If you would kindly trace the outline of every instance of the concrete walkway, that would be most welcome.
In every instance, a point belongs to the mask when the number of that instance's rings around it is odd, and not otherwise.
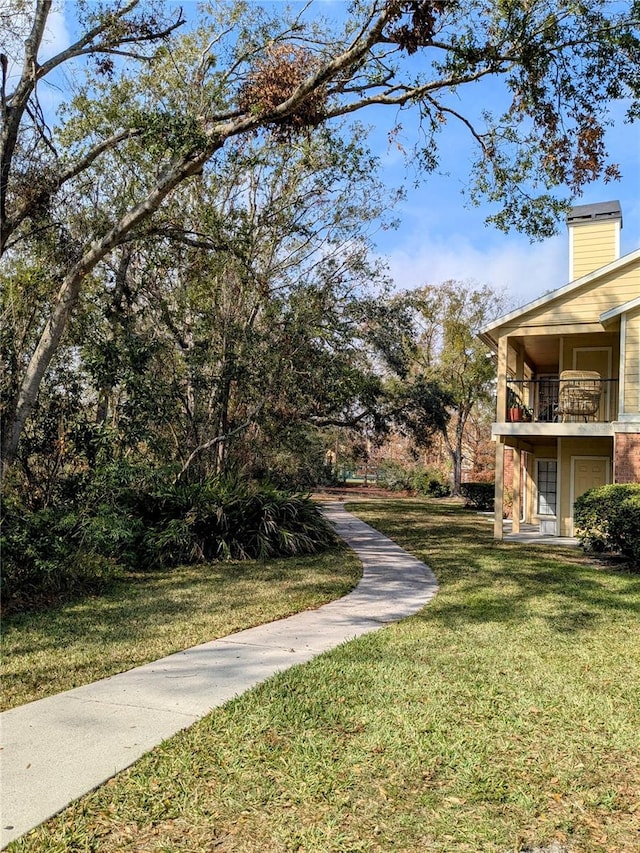
[[[280,671],[306,661],[346,641],[378,629],[420,610],[437,592],[438,584],[430,569],[382,535],[345,511],[342,504],[326,504],[323,509],[342,537],[363,562],[363,577],[353,592],[339,600],[293,616],[209,642],[115,676],[4,712],[0,717],[2,748],[0,759],[2,846],[22,835],[125,768],[162,741],[197,721],[212,710]]]
[[[526,544],[543,544],[555,546],[570,547],[575,548],[579,547],[579,540],[574,537],[564,537],[540,533],[539,525],[525,523],[521,523],[519,533],[512,533],[512,521],[506,518],[503,523],[503,541],[508,542],[514,542]]]

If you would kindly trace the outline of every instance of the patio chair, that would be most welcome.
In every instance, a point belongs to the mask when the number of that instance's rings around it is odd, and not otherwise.
[[[561,416],[563,423],[570,416],[583,418],[586,423],[588,418],[594,419],[600,406],[601,392],[601,378],[599,373],[595,371],[565,370],[560,373],[557,414]]]

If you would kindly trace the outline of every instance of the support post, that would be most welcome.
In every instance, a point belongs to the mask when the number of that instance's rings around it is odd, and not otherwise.
[[[506,410],[507,398],[507,370],[508,338],[505,336],[500,338],[498,342],[497,367],[497,385],[496,416],[496,422],[505,422],[507,418]]]
[[[513,450],[513,484],[512,507],[512,533],[520,533],[520,522],[522,507],[522,490],[521,467],[521,449],[518,447]]]
[[[503,540],[504,493],[504,453],[505,447],[503,441],[498,437],[496,443],[495,478],[494,531],[494,539]]]

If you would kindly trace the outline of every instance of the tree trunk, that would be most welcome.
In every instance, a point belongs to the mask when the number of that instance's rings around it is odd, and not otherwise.
[[[452,471],[453,475],[452,492],[453,496],[460,496],[462,476],[463,446],[464,431],[471,407],[469,406],[463,406],[457,411],[458,419],[456,423],[454,432],[455,440],[452,442],[450,437],[446,430],[443,433],[445,444],[452,460]]]
[[[63,280],[54,309],[28,365],[22,381],[13,413],[8,419],[2,451],[2,477],[15,459],[21,433],[35,403],[40,384],[59,345],[79,296],[85,278],[109,252],[123,241],[139,223],[150,217],[176,186],[188,177],[199,172],[212,153],[224,143],[219,139],[207,150],[195,155],[185,157],[167,173],[146,198],[123,216],[119,221],[101,240],[94,242]]]

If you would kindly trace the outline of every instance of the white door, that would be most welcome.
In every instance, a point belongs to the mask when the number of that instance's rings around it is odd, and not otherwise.
[[[557,461],[553,459],[538,459],[536,476],[537,496],[536,514],[538,514],[540,534],[557,536]]]

